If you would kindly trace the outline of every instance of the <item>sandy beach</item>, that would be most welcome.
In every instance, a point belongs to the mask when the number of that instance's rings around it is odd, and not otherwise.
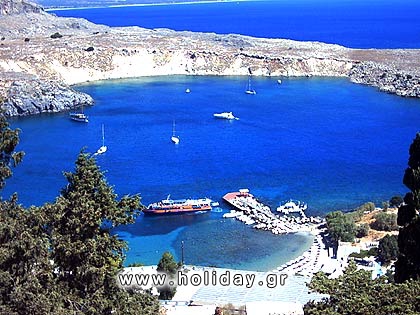
[[[315,273],[321,270],[329,270],[337,265],[328,253],[319,230],[314,234],[314,240],[310,248],[300,256],[286,263],[271,271],[263,272],[185,265],[182,269],[182,276],[186,282],[177,287],[177,291],[172,301],[162,301],[163,307],[167,310],[167,314],[214,314],[215,307],[230,303],[238,307],[247,305],[251,308],[256,306],[269,304],[273,308],[280,308],[284,311],[289,310],[289,313],[300,314],[304,304],[310,300],[322,299],[323,295],[309,292],[307,284]],[[122,273],[129,274],[156,274],[156,266],[146,266],[142,267],[126,267]],[[244,280],[235,283],[234,278]],[[143,287],[143,289],[150,289],[150,287]],[[156,293],[155,288],[151,291]]]

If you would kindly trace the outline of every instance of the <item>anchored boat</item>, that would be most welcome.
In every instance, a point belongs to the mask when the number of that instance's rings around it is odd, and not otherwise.
[[[88,121],[88,116],[81,112],[80,113],[74,112],[69,114],[71,120],[79,122],[83,122],[87,123]]]
[[[216,113],[212,115],[216,118],[231,120],[239,120],[239,118],[235,117],[232,112],[225,112],[221,113]]]

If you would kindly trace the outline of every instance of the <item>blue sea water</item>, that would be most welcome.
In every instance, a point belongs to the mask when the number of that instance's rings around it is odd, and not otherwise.
[[[116,230],[129,243],[128,262],[156,263],[164,250],[171,250],[180,260],[180,243],[185,240],[187,263],[259,270],[268,270],[301,253],[310,244],[310,238],[304,235],[274,236],[266,232],[257,231],[232,219],[224,220],[221,215],[230,209],[220,199],[227,192],[245,187],[273,209],[282,201],[293,198],[309,203],[308,214],[315,215],[338,209],[350,209],[368,201],[381,202],[406,191],[401,180],[408,160],[408,148],[419,128],[420,114],[420,100],[403,98],[379,92],[375,88],[350,83],[347,79],[321,78],[282,78],[282,85],[277,84],[277,78],[255,78],[252,83],[258,95],[245,95],[246,77],[216,77],[170,76],[98,82],[76,87],[93,96],[97,104],[84,110],[91,117],[88,124],[70,121],[67,113],[50,114],[11,120],[12,126],[22,128],[20,149],[26,152],[25,160],[14,172],[14,176],[7,183],[3,196],[18,190],[21,203],[40,205],[55,198],[66,183],[61,171],[72,171],[78,153],[84,146],[88,152],[95,152],[101,144],[101,124],[105,125],[105,143],[109,150],[96,160],[119,195],[140,193],[144,205],[162,199],[169,194],[174,198],[207,196],[221,202],[221,210],[203,214],[151,218],[141,216],[135,224]],[[213,112],[232,111],[241,120],[229,121],[213,119]],[[181,142],[176,146],[170,141],[174,119]],[[184,93],[187,87],[192,93]]]
[[[66,184],[62,171],[73,171],[75,158],[83,147],[89,152],[95,152],[101,144],[101,124],[105,126],[106,153],[96,159],[119,195],[140,193],[144,205],[162,199],[169,194],[174,198],[207,196],[221,202],[221,208],[209,213],[164,217],[138,217],[137,223],[115,230],[129,245],[126,263],[156,264],[163,252],[170,249],[181,260],[181,242],[185,243],[184,258],[186,263],[255,270],[269,270],[302,253],[310,245],[311,237],[303,234],[275,236],[221,216],[230,208],[220,200],[226,192],[248,187],[261,201],[274,208],[282,201],[291,198],[307,201],[309,215],[322,215],[329,211],[339,209],[348,210],[367,201],[381,202],[407,190],[402,184],[402,176],[407,163],[409,146],[419,128],[420,114],[420,101],[382,93],[371,87],[352,84],[345,79],[321,78],[282,78],[283,83],[278,85],[275,78],[255,78],[253,84],[258,94],[252,97],[244,93],[245,79],[240,77],[197,77],[172,76],[101,82],[81,85],[76,88],[93,96],[97,104],[84,110],[91,118],[87,125],[68,120],[68,113],[50,114],[11,120],[12,126],[22,128],[20,149],[26,152],[25,160],[14,172],[3,193],[4,198],[17,190],[21,203],[40,205],[55,198]],[[148,28],[166,27],[176,30],[185,30],[321,41],[359,48],[420,48],[420,1],[366,1],[299,0],[294,1],[263,1],[66,10],[54,11],[57,15],[84,17],[94,22],[115,26],[137,25]],[[233,111],[241,120],[231,122],[213,119],[213,112]],[[173,120],[181,142],[177,147],[170,142]],[[192,91],[188,95],[184,92],[187,87]]]
[[[270,1],[257,1],[223,2],[192,4],[176,4],[130,7],[59,10],[50,11],[60,16],[75,17],[82,17],[96,23],[114,26],[139,26],[147,28],[166,28],[182,31],[188,31],[211,32],[223,34],[233,33],[260,37],[283,38],[307,41],[318,41],[342,45],[353,48],[420,48],[420,2],[416,0],[347,0],[343,1],[325,0],[272,0]]]

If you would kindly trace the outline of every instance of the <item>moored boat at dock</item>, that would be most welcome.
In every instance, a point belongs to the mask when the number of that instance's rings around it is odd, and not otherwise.
[[[285,214],[294,213],[301,213],[303,217],[304,216],[303,212],[307,209],[307,204],[300,201],[290,200],[278,207],[276,208],[277,212],[280,212]]]
[[[191,199],[183,199],[175,200],[169,199],[169,195],[168,198],[155,203],[151,203],[147,208],[142,211],[146,214],[177,214],[211,210],[213,201],[209,198]]]
[[[302,217],[298,217],[285,215],[283,216],[275,215],[271,210],[269,206],[265,205],[254,197],[249,191],[248,189],[241,189],[237,192],[231,192],[224,195],[223,200],[236,209],[223,215],[224,218],[234,218],[248,225],[252,225],[256,229],[266,230],[270,231],[274,234],[283,234],[301,232],[309,232],[322,221],[317,218],[307,217],[303,214]],[[303,208],[305,204],[301,203],[300,204]],[[299,210],[303,213],[302,209]]]

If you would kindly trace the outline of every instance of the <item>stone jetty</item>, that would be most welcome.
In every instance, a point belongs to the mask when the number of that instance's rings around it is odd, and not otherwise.
[[[253,225],[253,228],[270,231],[274,234],[283,234],[301,232],[313,232],[323,220],[319,218],[303,216],[304,217],[299,217],[283,215],[278,215],[272,212],[269,206],[265,205],[254,197],[249,191],[248,189],[241,189],[237,192],[227,193],[223,198],[225,201],[236,209],[224,215],[225,218],[233,217],[249,225]]]

